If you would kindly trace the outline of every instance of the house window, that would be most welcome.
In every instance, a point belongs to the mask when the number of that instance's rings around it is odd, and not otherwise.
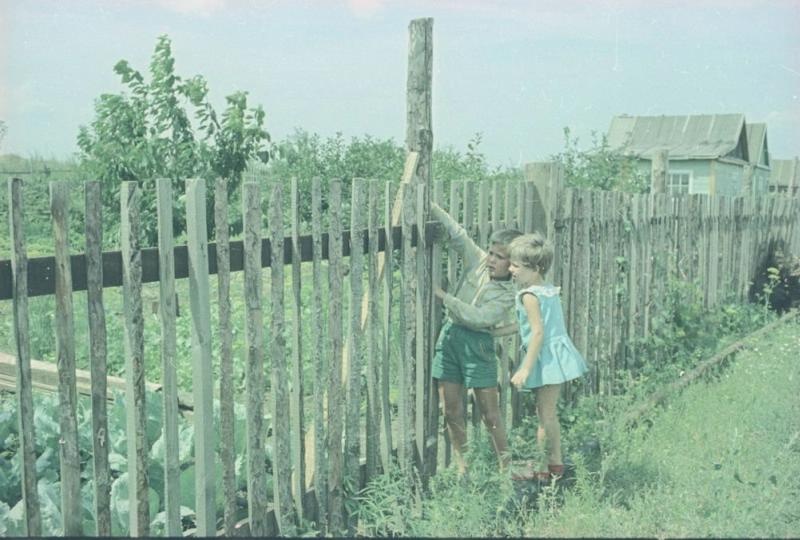
[[[666,189],[667,193],[672,195],[687,194],[689,193],[689,187],[692,175],[690,171],[669,171],[667,178],[667,184]]]

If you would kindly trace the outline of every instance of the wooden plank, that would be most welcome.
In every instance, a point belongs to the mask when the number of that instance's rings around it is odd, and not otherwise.
[[[525,229],[526,219],[526,208],[525,204],[526,200],[526,184],[523,180],[517,183],[516,190],[517,201],[516,216],[516,222],[520,231],[524,233],[532,232]]]
[[[20,439],[20,449],[17,453],[17,457],[20,461],[21,486],[25,523],[25,531],[28,536],[41,536],[42,532],[39,498],[37,489],[36,468],[34,410],[32,391],[28,300],[27,293],[28,263],[24,225],[23,182],[18,177],[8,180],[8,205],[9,229],[11,236],[11,267],[13,298],[12,307],[14,319],[14,334],[17,358],[16,367],[16,385],[18,401],[18,431]]]
[[[204,179],[187,179],[186,184],[186,206],[189,271],[189,285],[190,307],[192,319],[191,340],[195,438],[195,465],[196,535],[207,536],[216,534],[214,435],[213,398],[213,374],[211,356],[210,294],[208,265],[209,260],[206,219],[206,189]]]
[[[80,500],[80,460],[78,444],[77,419],[77,394],[75,378],[75,366],[74,319],[71,280],[71,270],[69,262],[69,185],[65,182],[50,182],[50,203],[54,240],[55,268],[56,354],[59,378],[59,410],[60,436],[59,457],[61,476],[61,508],[65,536],[82,536],[82,526]]]
[[[244,281],[246,364],[247,464],[248,509],[250,532],[253,536],[266,536],[272,533],[268,528],[266,516],[267,510],[265,437],[264,422],[264,341],[261,264],[262,254],[261,227],[261,194],[259,184],[247,181],[243,184],[242,201],[243,228],[244,236]]]
[[[589,347],[588,331],[589,323],[588,319],[591,285],[590,280],[592,275],[598,273],[591,268],[590,245],[590,234],[593,197],[591,192],[585,191],[577,191],[574,201],[573,215],[577,221],[577,227],[573,242],[574,256],[573,261],[576,266],[577,271],[573,276],[573,287],[571,291],[573,306],[570,324],[571,328],[570,333],[579,351],[583,354],[587,354]],[[596,392],[600,373],[600,366],[592,364],[588,378],[590,388]],[[596,194],[593,200],[598,200]]]
[[[110,536],[112,532],[110,502],[111,476],[108,458],[107,391],[107,339],[102,287],[102,206],[100,185],[98,181],[85,182],[85,224],[87,283],[87,312],[89,336],[89,351],[91,375],[93,469],[96,527],[96,536]]]
[[[504,220],[504,227],[509,228],[520,229],[514,218],[514,207],[513,203],[516,192],[516,184],[510,181],[506,181],[504,203],[504,210],[503,214]]]
[[[427,410],[428,394],[430,390],[429,363],[427,359],[428,318],[431,303],[429,299],[430,279],[430,272],[428,250],[424,235],[419,235],[415,253],[416,257],[416,280],[414,305],[415,313],[415,329],[414,334],[415,348],[413,369],[414,375],[414,437],[416,445],[416,453],[415,462],[420,464],[422,478],[426,479],[429,473],[425,464],[427,433]],[[416,184],[415,224],[418,232],[424,230],[425,218],[425,203],[428,191],[426,184]]]
[[[415,311],[416,261],[411,242],[411,237],[415,218],[416,184],[405,184],[403,191],[403,207],[402,228],[403,232],[401,278],[401,326],[402,331],[401,358],[398,364],[398,413],[400,441],[398,441],[397,454],[399,465],[409,475],[411,470],[413,457],[412,437],[413,433],[413,405],[415,401],[415,387],[413,381],[413,371],[415,351],[414,343],[415,327]]]
[[[474,238],[476,232],[475,229],[475,212],[476,190],[476,182],[471,180],[464,183],[463,214],[462,224],[469,235]]]
[[[459,217],[461,201],[459,195],[459,189],[466,189],[466,184],[462,182],[452,182],[450,187],[449,202],[449,207],[448,212],[457,222]],[[453,248],[448,246],[448,253],[447,257],[448,261],[447,273],[448,283],[448,287],[455,287],[457,283],[458,271],[458,252]]]
[[[328,407],[328,476],[329,530],[332,534],[339,534],[344,529],[343,472],[342,439],[343,425],[342,411],[343,407],[342,374],[343,335],[342,322],[343,313],[341,301],[329,302],[329,333],[331,361],[329,366]],[[342,253],[342,242],[335,240],[329,243],[329,298],[341,299],[343,286]],[[341,181],[335,180],[330,183],[329,210],[329,238],[335,239],[342,238],[341,215]]]
[[[300,224],[298,190],[297,178],[293,177],[291,183],[291,199],[290,212],[291,230],[292,272],[291,276],[293,309],[292,310],[292,351],[290,371],[291,376],[290,397],[292,489],[297,516],[304,516],[303,495],[305,489],[304,438],[304,408],[303,399],[304,391],[303,368],[302,325],[302,292],[299,236],[300,238]]]
[[[425,446],[425,457],[426,471],[432,475],[436,474],[438,451],[439,400],[438,385],[430,373],[431,363],[426,360],[433,357],[435,347],[442,324],[442,300],[432,294],[429,306],[428,319],[430,323],[428,327],[428,354],[425,358],[428,398],[428,403],[426,427],[427,438]],[[431,285],[442,287],[443,273],[442,256],[443,250],[440,243],[435,242],[430,245],[431,267]],[[443,202],[443,184],[439,182],[433,182],[433,201],[441,206]]]
[[[164,385],[162,394],[163,414],[162,435],[164,439],[165,505],[166,533],[170,536],[182,536],[182,529],[180,513],[180,471],[178,425],[179,420],[177,374],[176,293],[174,272],[173,197],[171,179],[160,178],[156,180],[157,200],[159,263],[160,274],[159,285],[159,314],[161,329],[161,356],[162,376]],[[233,440],[232,435],[227,437],[223,434],[223,440]],[[225,323],[221,318],[220,323],[223,330]]]
[[[350,270],[349,327],[348,334],[349,352],[346,388],[345,449],[345,461],[344,476],[349,485],[346,485],[346,495],[351,498],[359,488],[358,470],[360,458],[360,449],[361,428],[360,424],[361,400],[362,350],[363,335],[360,318],[360,306],[363,293],[363,273],[364,259],[360,248],[364,240],[362,232],[365,222],[364,215],[366,186],[363,179],[357,178],[352,180],[351,199],[351,243]],[[354,516],[348,513],[348,531],[352,532],[355,525]]]
[[[387,269],[384,273],[383,286],[383,305],[382,318],[384,339],[382,361],[380,367],[380,380],[381,410],[383,434],[381,450],[381,455],[384,471],[389,471],[392,464],[391,454],[393,447],[392,424],[390,398],[390,365],[394,357],[391,340],[393,320],[392,316],[393,294],[393,273],[392,255],[394,246],[392,234],[387,234],[392,227],[393,214],[390,201],[394,200],[394,187],[391,182],[386,182],[384,192],[384,219],[387,243],[385,252],[388,256],[386,260]]]
[[[488,245],[489,231],[489,183],[485,180],[478,183],[479,194],[478,211],[478,241],[480,246],[484,248]]]
[[[52,295],[54,291],[54,258],[50,256],[29,258],[28,271],[28,297]],[[103,288],[120,287],[122,283],[122,255],[120,251],[103,252]],[[141,248],[142,283],[153,283],[159,280],[158,248]],[[84,253],[70,256],[71,273],[73,277],[72,288],[73,292],[86,290],[86,261]],[[0,260],[0,300],[12,299],[12,283],[11,260]],[[188,254],[186,245],[179,245],[174,247],[175,273],[176,279],[188,278]],[[230,272],[242,271],[243,266],[243,249],[242,240],[230,241]],[[310,235],[304,235],[299,238],[301,262],[310,262],[312,258],[312,240]],[[208,243],[209,261],[209,274],[217,274],[216,243]],[[262,257],[261,266],[265,268],[270,266],[271,256],[270,241],[266,237],[262,242]],[[289,239],[285,237],[283,264],[292,264],[292,252]],[[396,246],[400,243],[401,229],[398,224],[388,229]],[[430,240],[440,224],[434,222],[427,222],[425,231],[426,239]],[[349,256],[349,231],[344,231],[342,239],[345,243],[342,256]],[[384,252],[386,232],[382,229],[379,233],[379,251]],[[323,257],[327,257],[328,234],[323,234]],[[379,256],[379,266],[382,266],[383,252]],[[366,308],[363,309],[363,320],[366,320]]]
[[[378,257],[378,192],[379,184],[375,181],[369,181],[368,186],[367,215],[368,227],[369,250],[367,262],[368,280],[368,314],[366,333],[366,358],[367,364],[366,373],[367,391],[365,455],[366,459],[366,477],[368,481],[378,474],[381,432],[381,410],[378,384],[379,378],[379,366],[378,362],[380,351],[379,340],[380,318],[378,307],[378,285],[379,280],[377,263]]]
[[[503,193],[502,189],[505,183],[495,179],[492,183],[491,210],[491,233],[504,228],[501,224],[502,222],[501,213],[503,204]]]
[[[323,321],[323,302],[312,302],[311,317],[311,324],[314,334],[314,341],[311,353],[312,366],[316,366],[317,376],[314,380],[313,390],[314,402],[314,462],[313,475],[317,506],[317,525],[319,531],[327,531],[327,514],[328,504],[326,440],[325,417],[325,396],[329,379],[328,358]],[[324,294],[322,270],[322,220],[321,211],[322,199],[320,178],[315,176],[312,180],[312,203],[311,207],[313,248],[312,275],[314,290],[320,294]]]
[[[218,295],[218,315],[220,370],[219,397],[220,401],[220,432],[222,441],[235,441],[234,374],[232,347],[233,328],[231,318],[229,213],[227,179],[218,177],[215,182],[214,208]],[[222,471],[223,509],[223,529],[226,535],[231,536],[235,534],[237,503],[236,504],[235,451],[235,444],[220,444],[220,452]],[[180,534],[179,528],[176,533],[169,535]],[[169,251],[174,251],[170,246]]]
[[[271,314],[271,322],[270,326],[271,338],[270,354],[271,358],[271,380],[273,439],[273,495],[279,534],[293,536],[296,530],[297,520],[291,488],[291,431],[290,418],[284,413],[285,404],[289,402],[288,380],[290,375],[288,362],[285,354],[284,277],[284,269],[281,260],[284,246],[283,225],[282,184],[276,181],[272,186],[269,204],[269,220],[272,250],[270,310]]]
[[[146,436],[145,377],[143,350],[143,329],[140,236],[140,193],[137,181],[123,182],[120,190],[121,210],[120,238],[123,257],[123,292],[125,364],[126,394],[128,479],[129,493],[129,532],[131,536],[147,536],[149,532],[149,514],[147,465],[149,449]]]

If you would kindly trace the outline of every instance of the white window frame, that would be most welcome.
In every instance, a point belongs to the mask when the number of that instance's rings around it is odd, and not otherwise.
[[[688,194],[692,193],[693,183],[693,170],[675,169],[669,169],[667,172],[667,176],[665,189],[666,193],[671,195]],[[677,176],[680,175],[688,175],[688,182],[686,185],[686,190],[676,192],[672,189],[675,184],[672,181],[673,175]]]

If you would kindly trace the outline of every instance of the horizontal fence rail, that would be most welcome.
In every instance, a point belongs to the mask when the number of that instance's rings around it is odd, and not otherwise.
[[[98,439],[88,448],[77,449],[75,391],[75,331],[71,329],[71,292],[89,289],[93,416],[94,430],[107,430],[106,341],[103,288],[123,287],[125,325],[127,441],[130,535],[148,535],[155,516],[162,511],[165,534],[297,534],[304,518],[329,534],[353,533],[355,524],[346,504],[371,477],[396,467],[407,473],[416,467],[425,478],[450,459],[448,441],[443,438],[436,387],[430,380],[430,360],[444,313],[430,291],[457,283],[464,262],[441,239],[441,226],[426,219],[427,189],[406,178],[402,184],[354,180],[349,201],[342,201],[343,183],[333,180],[326,193],[329,211],[323,220],[321,181],[311,184],[311,234],[299,235],[298,185],[244,183],[242,190],[243,239],[227,239],[227,199],[215,201],[218,244],[207,242],[204,184],[187,181],[187,246],[174,246],[170,208],[174,196],[168,183],[158,183],[159,248],[141,248],[138,242],[138,187],[127,183],[121,194],[122,250],[102,253],[97,185],[87,187],[86,255],[69,255],[65,218],[69,215],[67,185],[54,183],[55,256],[28,260],[25,252],[22,185],[17,179],[9,183],[9,213],[12,218],[12,258],[0,262],[0,298],[13,300],[17,354],[17,395],[21,429],[22,491],[28,534],[43,534],[36,488],[28,297],[58,295],[59,393],[65,456],[92,455],[97,533],[110,534],[110,492],[120,479]],[[800,200],[780,197],[742,198],[624,194],[560,188],[557,170],[541,169],[551,187],[543,191],[541,180],[498,182],[456,182],[437,186],[430,195],[485,249],[493,232],[505,228],[547,231],[556,252],[549,279],[561,288],[569,332],[591,367],[589,375],[566,390],[568,400],[582,393],[617,393],[618,373],[659,358],[640,358],[638,344],[652,333],[674,281],[694,284],[707,308],[731,299],[745,299],[771,245],[781,242],[794,254],[800,246]],[[163,452],[153,457],[146,435],[146,400],[155,399],[144,382],[143,350],[157,348],[161,360]],[[519,339],[513,334],[496,338],[501,409],[512,425],[520,422],[522,405],[508,378],[518,364]],[[158,281],[160,346],[143,342],[142,284]],[[176,346],[176,292],[180,284],[189,298],[191,345]],[[193,473],[195,531],[183,531],[181,523],[181,479]],[[191,364],[192,411],[178,407],[177,363]],[[178,434],[190,412],[194,433],[194,460],[181,464]],[[151,507],[148,470],[156,461],[164,468],[163,492]],[[63,493],[76,494],[82,480],[72,462],[63,472]],[[234,392],[232,346],[243,342],[240,370],[244,387]],[[245,410],[243,449],[236,449],[234,405]],[[68,518],[64,530],[70,534],[93,534]],[[71,494],[61,503],[64,515],[73,512]],[[217,274],[217,297],[210,297],[210,276]],[[481,429],[474,403],[470,430]],[[342,230],[345,208],[355,231]],[[232,303],[245,306],[238,319],[232,318]],[[243,504],[236,491],[247,493]]]

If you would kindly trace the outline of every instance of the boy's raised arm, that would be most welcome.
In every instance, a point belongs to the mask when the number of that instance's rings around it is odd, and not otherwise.
[[[464,263],[465,271],[478,265],[485,255],[485,253],[470,237],[466,230],[452,218],[452,216],[435,203],[431,202],[430,210],[431,216],[443,225],[448,235],[450,245],[460,253],[465,259]]]

